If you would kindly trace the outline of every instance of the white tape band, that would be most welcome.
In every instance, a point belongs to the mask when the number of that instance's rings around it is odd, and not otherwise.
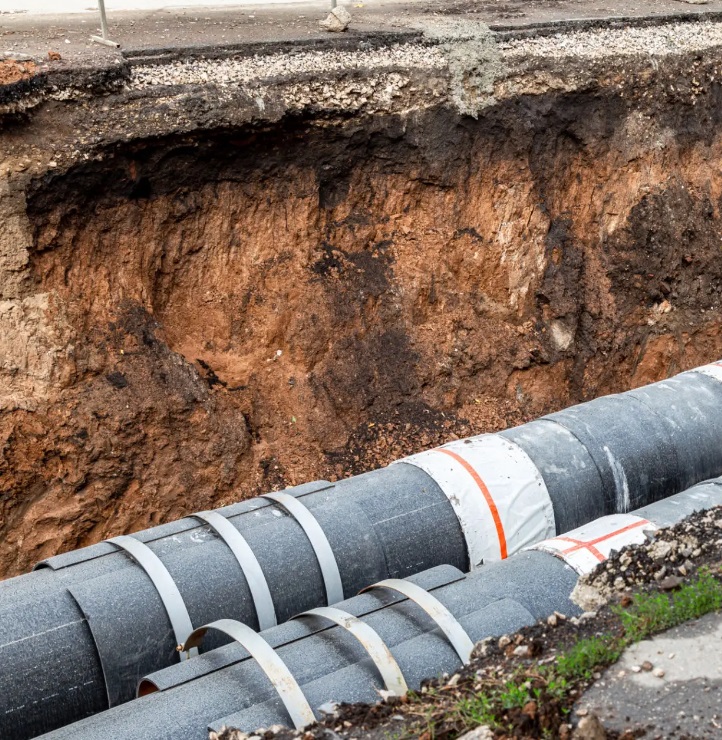
[[[520,447],[499,435],[488,434],[457,441],[396,461],[413,465],[427,473],[440,487],[451,503],[459,519],[467,544],[471,570],[486,562],[503,559],[529,545],[554,535],[556,531],[553,507],[545,484],[536,466]]]
[[[722,360],[717,362],[701,366],[687,372],[691,372],[703,374],[722,382]]]
[[[656,524],[645,519],[629,514],[616,514],[603,517],[565,534],[542,541],[528,548],[541,550],[562,559],[581,575],[586,574],[608,558],[612,550],[620,550],[627,545],[644,543],[645,539],[644,530],[657,530]]]

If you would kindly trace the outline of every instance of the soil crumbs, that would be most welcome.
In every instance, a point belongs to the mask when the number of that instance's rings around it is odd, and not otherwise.
[[[622,549],[581,579],[573,596],[584,608],[595,607],[575,618],[555,613],[546,620],[515,634],[486,639],[475,647],[471,662],[454,675],[425,681],[420,690],[401,697],[387,697],[375,704],[336,704],[324,721],[298,732],[277,726],[250,734],[232,728],[211,735],[211,740],[271,740],[349,738],[369,738],[375,740],[418,737],[424,740],[445,740],[465,736],[469,740],[516,738],[573,738],[630,740],[645,733],[628,729],[621,733],[604,729],[597,717],[581,709],[574,713],[574,705],[608,665],[614,664],[628,645],[722,606],[722,506],[694,514],[672,527],[647,533],[648,542]]]
[[[10,59],[5,61],[0,61],[0,85],[6,85],[13,84],[22,80],[28,79],[36,74],[36,65],[33,61],[21,62]]]

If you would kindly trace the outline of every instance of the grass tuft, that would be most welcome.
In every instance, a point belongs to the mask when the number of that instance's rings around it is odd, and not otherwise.
[[[656,633],[722,608],[722,584],[707,571],[702,571],[697,578],[672,593],[636,594],[628,608],[616,607],[612,609],[621,621],[623,629],[621,636],[608,635],[583,639],[561,654],[553,665],[534,665],[529,668],[516,671],[510,679],[464,695],[452,708],[447,721],[461,733],[480,725],[486,725],[494,729],[509,729],[510,712],[520,710],[531,702],[553,701],[562,704],[567,703],[571,688],[581,689],[592,677],[593,673],[616,662],[627,647]],[[424,737],[435,738],[437,734],[433,721],[428,721]]]
[[[635,597],[630,608],[626,609],[618,607],[614,610],[621,620],[624,628],[626,644],[631,644],[657,632],[668,629],[722,607],[722,584],[706,571],[700,574],[694,581],[684,585],[669,596],[663,593],[655,594],[640,594]]]

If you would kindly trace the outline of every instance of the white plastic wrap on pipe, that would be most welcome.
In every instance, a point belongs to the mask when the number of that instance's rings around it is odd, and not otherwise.
[[[554,535],[556,531],[552,502],[545,484],[536,466],[520,447],[498,435],[486,434],[452,442],[398,461],[416,466],[432,477],[449,499],[459,519],[467,544],[471,570],[485,563],[503,559],[531,544]]]
[[[581,575],[586,574],[608,558],[613,550],[618,551],[629,545],[642,543],[646,540],[644,532],[657,529],[656,525],[648,520],[631,514],[617,514],[603,517],[567,533],[543,541],[525,549],[537,549],[548,553],[563,560]]]
[[[720,361],[702,366],[689,371],[689,372],[700,373],[708,376],[722,382],[722,360]]]

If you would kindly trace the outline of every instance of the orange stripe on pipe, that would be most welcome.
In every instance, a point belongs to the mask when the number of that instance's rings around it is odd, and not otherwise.
[[[560,553],[566,555],[581,549],[587,549],[601,561],[607,559],[593,546],[596,544],[630,530],[651,523],[647,520],[641,520],[590,541],[586,542],[567,537],[560,536],[553,539],[567,541],[575,544],[574,546]]]
[[[553,539],[574,543],[576,546],[564,551],[560,551],[560,554],[565,555],[580,549],[588,549],[591,554],[601,562],[603,562],[606,558],[593,544],[584,542],[570,538],[561,536]]]
[[[506,539],[502,522],[496,505],[486,485],[482,479],[470,464],[458,454],[447,449],[441,449],[439,448],[434,451],[448,455],[458,462],[471,476],[479,488],[489,508],[496,530],[499,542],[500,552],[501,559],[506,559],[508,555]]]

